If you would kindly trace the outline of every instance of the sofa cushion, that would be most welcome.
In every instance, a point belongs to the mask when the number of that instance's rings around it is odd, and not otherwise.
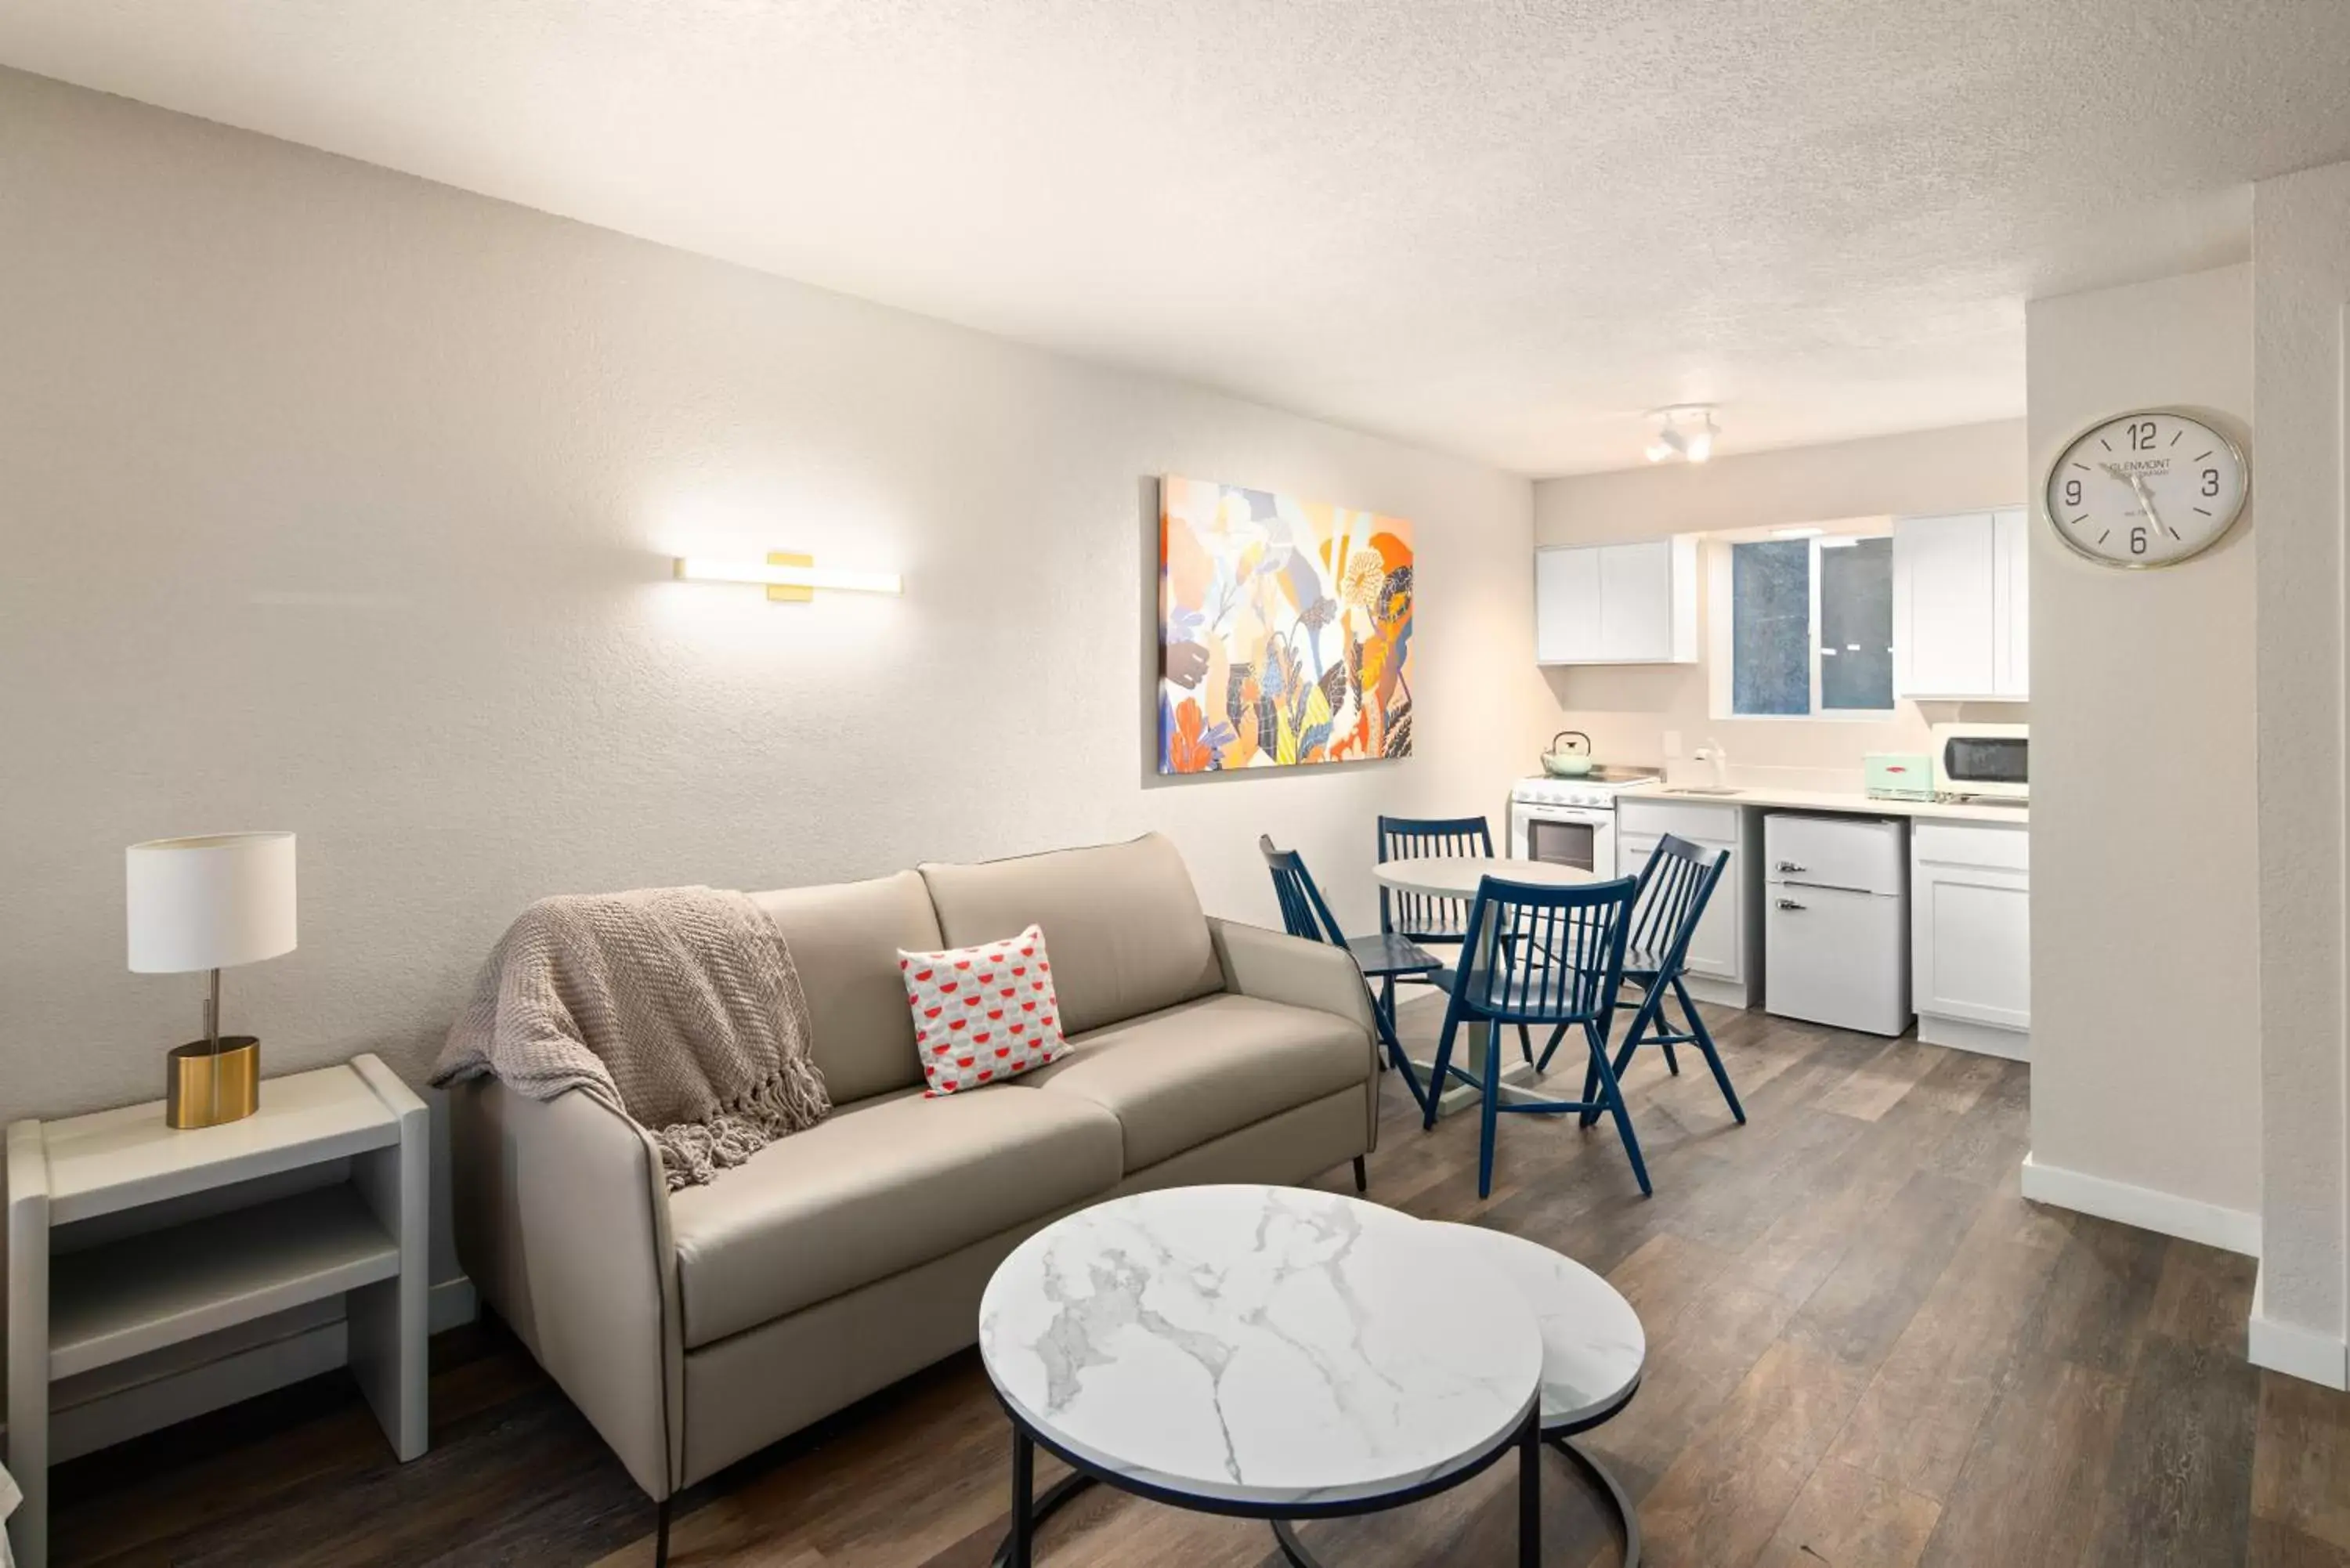
[[[670,1199],[686,1346],[697,1347],[948,1253],[962,1246],[1110,1190],[1121,1177],[1119,1125],[1106,1109],[1076,1096],[1035,1095],[1002,1085],[932,1099],[911,1090],[843,1107],[818,1126],[780,1139],[709,1185],[679,1190]]]
[[[756,893],[751,896],[782,930],[798,970],[810,1016],[812,1056],[837,1106],[924,1082],[897,958],[899,949],[930,950],[943,945],[924,881],[916,872],[907,871],[879,879]]]
[[[1060,1058],[1068,1049],[1059,1021],[1048,949],[1039,928],[1034,925],[1005,941],[933,952],[900,952],[899,961],[914,1025],[917,1052],[933,1097],[1006,1080]]]
[[[925,864],[922,867],[946,946],[964,947],[1008,937],[1035,922],[1051,946],[1065,1030],[1073,1034],[1097,1029],[1221,990],[1222,981],[1202,910],[1182,859],[1170,840],[1154,833],[1128,843],[1057,851],[1006,860],[962,865]]]
[[[1368,1038],[1352,1021],[1322,1012],[1233,994],[1218,994],[1156,1012],[1076,1038],[1069,1054],[1015,1081],[1011,1089],[1045,1097],[1080,1097],[1114,1114],[1123,1129],[1124,1170],[1130,1174],[1212,1139],[1349,1087],[1365,1088],[1375,1067]]]

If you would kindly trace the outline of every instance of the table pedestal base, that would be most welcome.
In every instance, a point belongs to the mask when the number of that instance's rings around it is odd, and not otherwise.
[[[1502,1052],[1501,1095],[1505,1103],[1522,1089],[1529,1098],[1543,1080],[1531,1061],[1525,1060],[1514,1034],[1481,1023],[1463,1026],[1460,1052],[1455,1058],[1456,1064],[1481,1077],[1487,1051],[1497,1048]],[[1479,1089],[1455,1079],[1436,1088],[1439,1117],[1479,1106],[1482,1098]],[[1409,1058],[1422,1085],[1433,1083],[1434,1063],[1431,1059]]]

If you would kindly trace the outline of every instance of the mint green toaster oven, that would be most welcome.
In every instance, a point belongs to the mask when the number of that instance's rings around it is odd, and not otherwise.
[[[1927,753],[1871,753],[1864,754],[1865,792],[1869,797],[1888,800],[1930,801],[1934,794],[1932,758]]]

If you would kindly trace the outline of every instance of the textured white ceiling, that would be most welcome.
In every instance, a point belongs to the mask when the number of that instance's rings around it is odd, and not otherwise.
[[[12,0],[0,9],[0,61],[1057,348],[1157,370],[1540,474],[1636,463],[1648,405],[1721,400],[1726,452],[2020,414],[2025,297],[2230,261],[2245,251],[2249,180],[2350,155],[2350,0]]]

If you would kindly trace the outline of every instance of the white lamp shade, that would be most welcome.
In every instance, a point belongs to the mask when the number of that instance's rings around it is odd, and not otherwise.
[[[130,846],[125,853],[129,969],[135,972],[182,972],[234,966],[284,954],[296,947],[296,840],[292,833],[257,832],[155,840]]]

